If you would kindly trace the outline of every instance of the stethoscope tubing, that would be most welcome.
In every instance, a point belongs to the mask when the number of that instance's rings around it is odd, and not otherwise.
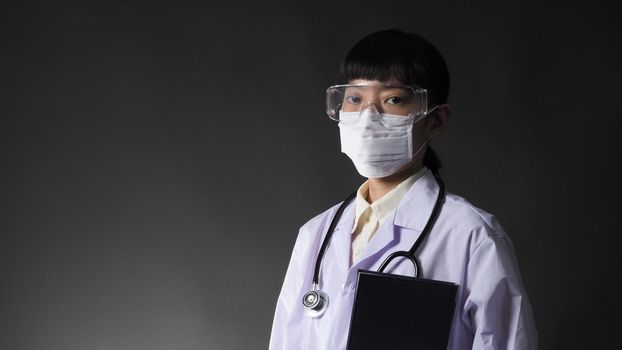
[[[429,234],[437,219],[445,197],[445,185],[439,175],[434,175],[439,185],[439,192],[432,212],[422,232],[409,251],[396,251],[389,255],[383,262],[376,272],[383,273],[385,269],[392,260],[398,257],[404,257],[409,259],[413,264],[415,270],[414,273],[414,277],[419,278],[423,278],[421,265],[416,255],[416,252],[425,239],[429,236]]]
[[[344,200],[336,212],[327,231],[326,235],[323,241],[319,252],[316,261],[312,283],[313,286],[317,286],[318,284],[320,268],[323,257],[326,249],[332,237],[335,228],[342,214],[345,209],[356,196],[356,192],[354,192],[349,195]]]
[[[437,173],[434,176],[439,185],[439,192],[432,212],[421,233],[409,251],[397,251],[390,254],[383,262],[377,271],[382,273],[391,261],[396,258],[401,257],[409,259],[413,264],[415,269],[414,277],[422,278],[422,272],[420,264],[416,256],[416,252],[420,246],[429,234],[437,219],[441,209],[445,195],[445,184]],[[332,237],[333,232],[341,217],[345,209],[356,196],[356,191],[346,197],[336,212],[333,218],[322,243],[316,262],[312,283],[312,289],[319,289],[319,276],[321,265],[325,251]]]

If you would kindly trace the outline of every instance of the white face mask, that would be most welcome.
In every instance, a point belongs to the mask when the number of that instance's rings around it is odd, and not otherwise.
[[[415,116],[404,116],[389,114],[380,114],[369,108],[361,112],[340,112],[340,120],[339,124],[341,141],[341,151],[350,157],[359,173],[363,176],[369,178],[381,178],[391,175],[408,163],[422,150],[427,143],[427,139],[413,154],[413,142],[412,133]],[[418,121],[424,118],[419,118]]]

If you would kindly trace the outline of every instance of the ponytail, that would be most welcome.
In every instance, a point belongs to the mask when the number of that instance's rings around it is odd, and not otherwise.
[[[435,151],[429,146],[428,147],[424,156],[423,163],[423,165],[430,169],[436,178],[440,176],[439,170],[443,167]]]

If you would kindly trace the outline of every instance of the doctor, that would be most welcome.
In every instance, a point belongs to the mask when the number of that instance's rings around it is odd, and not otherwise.
[[[311,219],[300,229],[276,306],[269,349],[345,350],[358,269],[376,270],[387,256],[397,250],[409,250],[421,233],[432,211],[439,191],[440,163],[429,144],[445,129],[450,110],[447,104],[449,77],[444,59],[432,45],[418,35],[395,30],[384,30],[365,37],[351,49],[341,67],[341,84],[327,89],[327,115],[338,123],[342,151],[350,157],[359,173],[368,179],[358,189],[356,197],[344,210],[336,225],[321,262],[318,286],[327,295],[327,306],[320,315],[310,316],[302,303],[303,296],[311,289],[318,252],[339,204]],[[531,308],[522,283],[511,241],[494,216],[474,206],[461,197],[447,192],[436,222],[416,253],[421,266],[420,277],[457,283],[459,287],[456,307],[448,349],[537,349],[536,332]],[[414,265],[406,259],[395,259],[384,272],[413,276]]]

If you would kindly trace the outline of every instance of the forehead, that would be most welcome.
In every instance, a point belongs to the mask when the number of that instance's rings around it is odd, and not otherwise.
[[[395,79],[385,80],[354,79],[347,82],[354,85],[346,88],[347,93],[370,95],[389,94],[411,94],[412,92],[401,85],[399,81]],[[363,86],[357,86],[359,84]]]
[[[353,84],[401,84],[400,81],[395,78],[392,77],[391,79],[387,80],[374,80],[360,79],[356,79],[348,81],[348,83]]]

